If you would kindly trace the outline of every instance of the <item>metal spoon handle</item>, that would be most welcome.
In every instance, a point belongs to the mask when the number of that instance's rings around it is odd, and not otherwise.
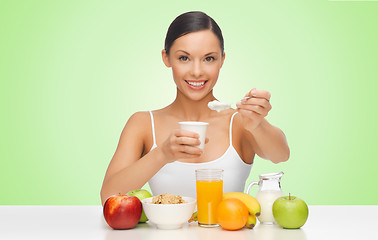
[[[254,96],[249,96],[251,97],[245,97],[240,100],[242,101],[247,100],[253,97]]]

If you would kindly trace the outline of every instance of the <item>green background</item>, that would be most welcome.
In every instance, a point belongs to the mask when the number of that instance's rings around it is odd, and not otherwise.
[[[257,180],[259,174],[280,171],[285,171],[281,184],[283,191],[302,198],[309,204],[378,204],[378,196],[376,192],[378,163],[377,152],[378,117],[377,108],[378,98],[376,92],[378,76],[378,2],[322,1],[167,1],[48,1],[0,1],[0,104],[1,109],[0,176],[0,204],[100,205],[99,193],[107,166],[116,148],[120,134],[128,118],[135,112],[163,108],[175,99],[175,87],[170,70],[163,65],[161,54],[167,29],[172,20],[181,13],[192,10],[201,10],[213,17],[222,29],[225,40],[226,60],[214,91],[216,96],[223,101],[235,102],[253,87],[271,91],[273,108],[267,119],[285,132],[291,149],[291,156],[288,162],[277,164],[257,158],[248,181]]]

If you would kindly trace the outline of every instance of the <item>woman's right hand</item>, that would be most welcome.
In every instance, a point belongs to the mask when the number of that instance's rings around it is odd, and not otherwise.
[[[200,145],[199,134],[191,131],[180,129],[175,129],[161,146],[161,149],[167,161],[170,162],[176,161],[177,159],[192,158],[196,158],[200,157],[203,152],[204,151],[197,147],[196,146]],[[208,140],[206,138],[206,143]]]

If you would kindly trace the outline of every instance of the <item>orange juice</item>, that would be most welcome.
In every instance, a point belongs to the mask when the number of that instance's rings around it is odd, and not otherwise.
[[[209,181],[203,180],[197,180],[196,183],[197,199],[197,203],[198,223],[201,225],[213,225],[217,224],[216,215],[216,211],[218,204],[222,201],[223,195],[223,180],[213,180],[215,181],[207,180]]]

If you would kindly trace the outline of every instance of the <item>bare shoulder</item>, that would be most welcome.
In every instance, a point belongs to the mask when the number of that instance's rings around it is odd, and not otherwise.
[[[239,138],[243,140],[250,140],[247,142],[252,143],[254,142],[254,138],[252,134],[243,127],[243,122],[241,114],[236,114],[234,118],[235,124],[233,124],[234,127],[236,132],[239,134]]]
[[[136,112],[129,118],[121,134],[117,148],[107,170],[105,177],[105,181],[111,176],[115,173],[122,169],[123,169],[139,159],[143,153],[145,142],[146,131],[144,127],[148,120],[148,112]]]
[[[148,125],[150,121],[150,119],[149,112],[143,111],[139,111],[141,112],[137,112],[132,115],[131,115],[126,124],[125,129],[127,128],[131,128],[135,129],[135,128],[139,129],[143,129],[147,123]]]
[[[121,139],[124,138],[129,139],[130,137],[136,141],[140,143],[144,144],[147,132],[146,125],[147,127],[150,123],[150,119],[149,112],[144,112],[140,111],[142,112],[137,112],[132,115],[128,120],[122,132]]]
[[[129,122],[134,123],[132,124],[137,124],[138,122],[140,123],[144,123],[150,119],[150,115],[148,111],[138,111],[140,112],[136,112],[132,115],[131,116],[128,121]]]
[[[255,139],[252,134],[243,127],[243,124],[241,114],[236,114],[234,118],[233,129],[233,138],[234,146],[237,151],[245,163],[252,163],[255,155],[256,143]]]
[[[237,113],[237,115],[236,113],[233,119],[233,129],[236,133],[241,134],[244,132],[244,128],[242,122],[241,114]],[[236,110],[235,112],[237,112]]]

